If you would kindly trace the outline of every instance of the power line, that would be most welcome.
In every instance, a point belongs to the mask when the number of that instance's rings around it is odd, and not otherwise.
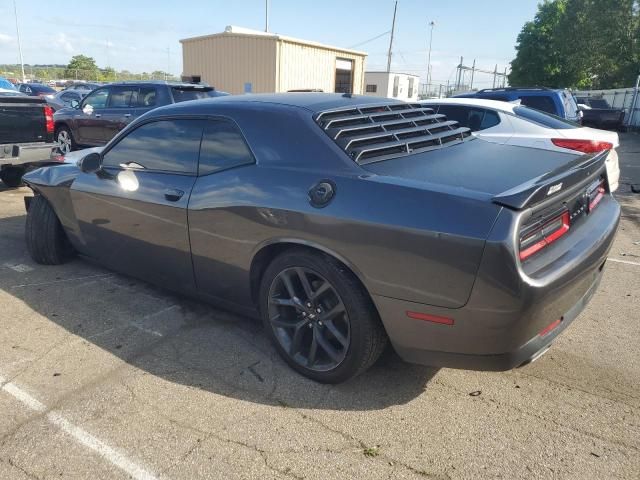
[[[391,30],[382,33],[376,36],[364,41],[354,45],[353,45],[347,48],[352,49],[353,49],[371,42],[389,34],[390,34]],[[384,54],[386,55],[386,51]]]

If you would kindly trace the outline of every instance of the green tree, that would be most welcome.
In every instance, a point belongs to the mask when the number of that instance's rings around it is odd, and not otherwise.
[[[638,72],[639,48],[638,40],[640,36],[638,6],[637,0],[547,0],[539,6],[535,19],[525,24],[517,40],[517,54],[512,63],[512,71],[509,77],[510,84],[514,86],[537,85],[552,87],[596,88],[614,88],[632,85]]]
[[[509,83],[513,86],[558,86],[564,82],[560,55],[556,47],[557,30],[566,8],[566,0],[558,0],[554,1],[546,1],[539,5],[537,13],[533,21],[527,22],[518,36],[516,48],[517,53],[516,57],[511,63],[511,71],[509,75]]]
[[[72,57],[64,72],[64,76],[69,79],[92,80],[96,80],[99,76],[99,70],[94,59],[84,55],[77,55]]]

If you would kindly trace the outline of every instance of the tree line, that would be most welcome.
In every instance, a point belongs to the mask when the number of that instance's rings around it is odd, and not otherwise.
[[[511,72],[508,77],[510,86],[541,86],[558,88],[601,89],[628,87],[634,85],[640,70],[640,13],[638,0],[546,0],[539,4],[535,18],[524,25],[517,39],[516,57],[511,63]]]
[[[178,78],[171,74],[167,74],[163,71],[158,70],[151,72],[134,73],[127,70],[116,71],[113,67],[99,68],[93,57],[83,55],[74,55],[67,65],[29,65],[25,64],[25,73],[29,78],[33,78],[44,81],[61,79],[74,80],[99,81],[133,80],[148,79],[160,79],[177,80]],[[18,79],[21,75],[21,68],[19,64],[13,64],[11,65],[0,65],[0,72],[6,76],[12,76]]]

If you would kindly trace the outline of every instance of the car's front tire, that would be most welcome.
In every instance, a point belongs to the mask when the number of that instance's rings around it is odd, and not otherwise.
[[[66,125],[62,125],[56,129],[55,140],[59,145],[59,149],[62,154],[65,155],[77,149],[77,144],[76,146],[75,140],[71,131]]]
[[[366,291],[352,272],[335,259],[325,254],[304,249],[295,249],[283,253],[273,260],[262,277],[260,291],[260,309],[265,328],[280,355],[292,368],[311,379],[324,383],[340,383],[358,375],[368,369],[379,357],[387,344],[387,337],[375,307]]]
[[[37,195],[31,200],[27,216],[25,230],[27,249],[33,260],[39,264],[52,265],[62,264],[68,261],[73,257],[74,251],[59,220],[50,204],[42,195]]]
[[[0,171],[0,180],[2,180],[6,186],[14,188],[22,185],[22,177],[25,172],[25,168],[15,167],[8,167]]]

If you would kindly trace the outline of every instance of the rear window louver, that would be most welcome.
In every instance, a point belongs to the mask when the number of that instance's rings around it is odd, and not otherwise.
[[[324,111],[317,114],[313,120],[357,163],[364,164],[427,150],[437,149],[447,145],[463,142],[472,135],[467,127],[459,127],[458,122],[447,120],[445,115],[437,114],[431,109],[418,104],[401,103],[395,104],[371,105]]]

